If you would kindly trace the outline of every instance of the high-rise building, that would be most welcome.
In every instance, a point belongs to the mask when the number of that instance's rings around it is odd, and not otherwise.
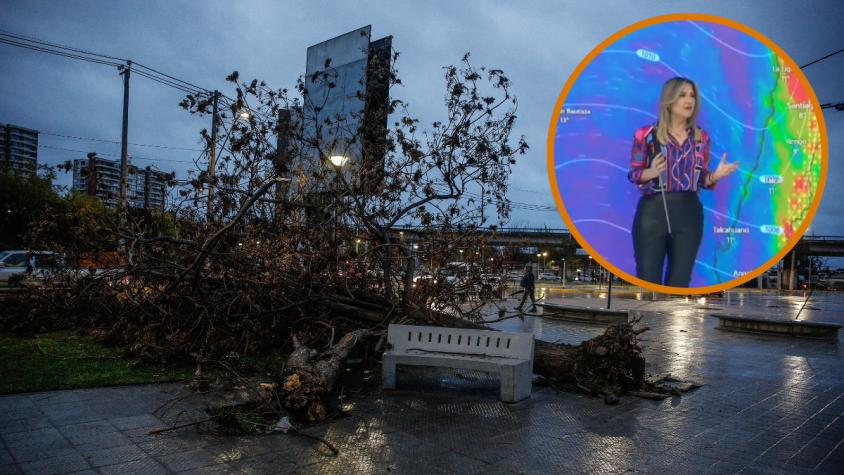
[[[312,46],[307,49],[302,126],[305,137],[302,166],[306,172],[334,167],[360,193],[378,192],[383,181],[385,142],[388,115],[390,66],[392,53],[392,35],[371,42],[371,26],[366,26]],[[323,173],[329,178],[307,184],[308,192],[325,191],[334,186],[333,173]]]
[[[108,160],[95,157],[88,159],[78,159],[73,161],[73,189],[85,192],[90,195],[99,197],[107,206],[116,207],[118,202],[120,181],[120,160]],[[148,168],[141,169],[129,164],[127,172],[127,206],[137,208],[164,209],[165,203],[167,175],[159,171]],[[94,177],[94,181],[89,181],[90,177]]]
[[[164,209],[165,205],[166,189],[167,177],[165,173],[146,167],[141,169],[130,165],[128,169],[128,205],[137,208]]]
[[[85,192],[90,195],[99,197],[106,206],[116,207],[118,199],[120,182],[120,166],[118,161],[110,160],[95,157],[91,159],[78,159],[73,161],[73,189]],[[90,177],[94,177],[93,181],[89,181]]]
[[[4,166],[18,171],[34,173],[37,169],[38,136],[39,132],[34,130],[10,124],[0,124],[0,166]]]

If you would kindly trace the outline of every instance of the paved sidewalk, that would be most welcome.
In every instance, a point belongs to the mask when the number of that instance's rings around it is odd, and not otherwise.
[[[650,373],[667,373],[706,384],[685,396],[656,401],[625,397],[618,406],[607,406],[602,400],[535,387],[531,399],[512,405],[500,403],[494,390],[426,390],[426,380],[404,378],[404,389],[361,399],[345,399],[349,418],[308,428],[305,432],[325,438],[340,451],[335,457],[322,444],[299,436],[219,437],[189,428],[150,437],[149,430],[201,415],[201,406],[190,394],[179,384],[33,393],[0,397],[0,473],[413,473],[616,473],[620,472],[675,473],[844,473],[844,358],[841,343],[723,332],[715,329],[717,319],[706,316],[705,307],[754,309],[769,312],[787,312],[799,307],[803,298],[733,293],[729,299],[655,301],[613,300],[613,305],[630,305],[651,330],[641,335]],[[529,317],[524,321],[510,320],[496,324],[502,328],[532,331],[541,339],[577,343],[600,332],[601,327]],[[844,294],[818,294],[810,302],[808,312],[813,319],[844,322]],[[489,381],[445,373],[435,378],[446,386],[485,387]],[[550,296],[552,302],[595,303],[584,296]]]

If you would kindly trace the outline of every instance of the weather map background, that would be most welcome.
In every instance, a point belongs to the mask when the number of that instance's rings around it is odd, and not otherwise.
[[[696,82],[700,91],[698,124],[709,133],[713,144],[709,168],[714,171],[724,151],[729,162],[739,161],[739,170],[718,183],[714,190],[699,191],[704,210],[704,231],[690,286],[697,287],[727,282],[759,267],[778,253],[798,229],[808,213],[821,175],[821,140],[816,116],[807,91],[798,77],[768,46],[741,31],[716,23],[683,21],[662,23],[628,34],[598,54],[580,75],[567,96],[561,110],[555,136],[554,163],[560,197],[577,230],[600,255],[625,272],[635,276],[635,263],[630,231],[640,191],[626,179],[635,128],[655,122],[659,95],[664,81],[674,76],[685,76]]]

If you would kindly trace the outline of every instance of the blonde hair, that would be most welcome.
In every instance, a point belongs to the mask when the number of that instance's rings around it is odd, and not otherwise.
[[[695,97],[695,105],[691,116],[687,121],[687,125],[693,128],[695,136],[695,140],[699,140],[699,129],[696,125],[696,118],[699,111],[699,95],[697,86],[692,80],[682,77],[674,77],[665,82],[660,95],[658,119],[656,135],[659,142],[664,144],[668,142],[668,129],[670,122],[670,106],[679,98],[682,86],[688,84],[691,86]]]

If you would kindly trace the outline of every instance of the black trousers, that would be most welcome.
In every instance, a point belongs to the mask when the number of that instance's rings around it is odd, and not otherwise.
[[[530,287],[528,288],[524,288],[524,290],[520,304],[517,308],[521,309],[525,304],[528,297],[530,298],[531,304],[535,307],[536,298],[535,297],[535,287]]]
[[[637,277],[650,282],[675,287],[689,287],[695,260],[702,236],[703,224],[703,209],[696,192],[665,192],[665,197],[672,231],[669,235],[662,195],[658,194],[642,197],[638,203],[632,231]],[[668,261],[664,279],[663,272],[666,256]]]

